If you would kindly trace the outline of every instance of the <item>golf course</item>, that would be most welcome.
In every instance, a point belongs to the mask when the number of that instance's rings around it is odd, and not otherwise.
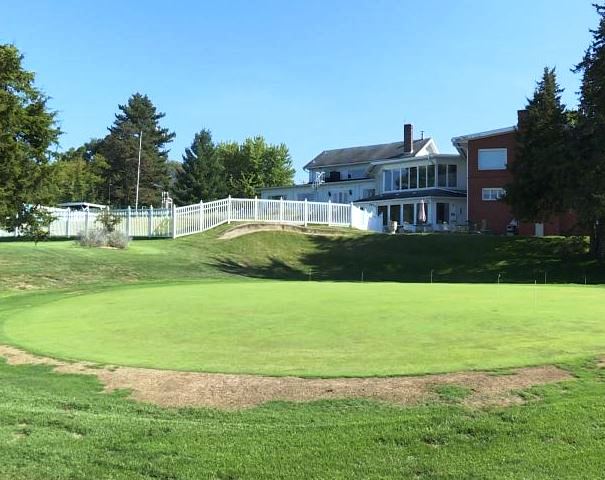
[[[329,233],[257,232],[223,241],[226,227],[176,240],[135,240],[127,250],[83,248],[72,241],[0,242],[0,479],[145,478],[255,479],[260,478],[597,478],[605,468],[603,456],[605,373],[600,363],[605,351],[605,291],[599,284],[605,280],[602,266],[590,257],[581,238],[517,238],[458,235],[381,236],[335,230]]]
[[[605,289],[593,286],[426,284],[270,281],[240,282],[223,281],[109,289],[98,293],[67,296],[24,309],[6,318],[3,327],[4,340],[29,351],[58,358],[131,366],[190,371],[331,377],[359,377],[419,374],[514,367],[564,361],[605,351]]]

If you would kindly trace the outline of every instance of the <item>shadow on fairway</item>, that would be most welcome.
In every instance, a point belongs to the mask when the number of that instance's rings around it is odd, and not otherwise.
[[[605,281],[605,269],[588,255],[585,242],[580,237],[534,238],[485,236],[480,235],[430,234],[426,235],[371,235],[332,237],[317,236],[309,238],[309,248],[303,249],[287,260],[277,256],[259,258],[251,255],[241,262],[231,256],[216,257],[213,266],[226,273],[256,278],[303,280],[368,281],[429,282],[432,274],[434,282],[496,283],[499,276],[502,283],[544,283],[546,277],[547,283],[601,283]],[[250,262],[249,258],[256,258],[255,264]]]

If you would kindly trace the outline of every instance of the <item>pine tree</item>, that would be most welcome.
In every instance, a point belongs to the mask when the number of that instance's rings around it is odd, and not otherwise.
[[[129,98],[127,105],[120,105],[114,123],[109,129],[109,135],[103,140],[100,151],[110,165],[110,180],[112,184],[112,203],[123,205],[135,205],[139,146],[139,137],[142,133],[142,140],[139,188],[139,205],[159,204],[162,190],[168,187],[169,181],[167,165],[168,154],[167,145],[174,139],[175,134],[160,126],[159,122],[166,114],[157,112],[156,108],[147,96],[136,93]]]
[[[582,80],[574,146],[576,166],[572,179],[574,188],[574,202],[575,210],[581,222],[591,231],[591,251],[600,258],[605,258],[605,6],[594,5],[600,18],[597,30],[591,30],[593,39],[582,60],[575,68],[575,73],[582,73]]]
[[[13,45],[0,45],[0,225],[10,230],[22,222],[15,217],[23,212],[27,204],[38,204],[48,201],[45,195],[48,191],[45,187],[48,160],[50,156],[49,147],[57,142],[60,132],[55,123],[55,113],[47,109],[47,98],[34,85],[34,74],[23,69],[22,64],[23,57]]]
[[[176,203],[182,205],[196,203],[200,201],[212,201],[223,197],[227,195],[226,181],[224,173],[224,168],[216,151],[210,130],[205,129],[196,134],[192,143],[183,156],[182,169],[178,172],[173,194]]]
[[[568,145],[570,137],[567,112],[561,101],[562,89],[558,86],[555,69],[545,68],[542,78],[538,83],[532,99],[528,99],[525,117],[517,131],[517,140],[518,148],[515,160],[509,166],[513,179],[506,189],[506,202],[511,206],[513,213],[518,220],[533,222],[546,222],[554,215],[562,213],[569,208],[568,177],[573,167]]]

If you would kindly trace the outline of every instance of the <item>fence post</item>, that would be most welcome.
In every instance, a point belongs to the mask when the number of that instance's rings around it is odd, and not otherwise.
[[[70,228],[71,214],[71,210],[69,209],[67,210],[66,221],[66,237],[69,238],[70,238]]]
[[[227,223],[229,224],[231,223],[232,209],[232,202],[231,195],[228,196],[227,215]]]
[[[87,207],[85,215],[85,235],[87,235],[89,226],[89,210]]]
[[[283,197],[280,197],[279,210],[279,223],[283,223]]]
[[[351,202],[350,205],[350,227],[353,228],[354,224],[353,220],[354,206],[353,202]]]
[[[332,224],[332,208],[331,199],[329,199],[328,202],[328,217],[327,222],[328,220],[328,226],[331,226]]]
[[[200,200],[199,207],[199,224],[200,222],[199,232],[205,231],[204,230],[204,205],[202,200]]]
[[[176,216],[177,212],[176,211],[176,207],[174,203],[172,205],[171,226],[171,235],[172,239],[175,239],[177,235],[176,234],[176,225],[177,227]]]
[[[255,196],[254,207],[254,220],[257,221],[258,221],[258,210],[259,200],[257,196]]]
[[[308,212],[309,214],[308,207],[308,202],[307,198],[305,198],[304,203],[304,226],[306,227],[308,224]]]
[[[127,208],[127,215],[126,234],[129,239],[131,236],[131,208],[129,205]]]
[[[153,207],[151,204],[148,211],[148,237],[150,238],[152,237],[153,225]]]

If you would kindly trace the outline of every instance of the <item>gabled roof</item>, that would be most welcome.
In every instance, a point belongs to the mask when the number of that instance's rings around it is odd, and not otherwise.
[[[432,141],[431,137],[413,141],[413,153],[404,153],[404,141],[383,144],[344,148],[324,151],[304,166],[305,169],[326,167],[340,165],[352,165],[366,163],[379,160],[385,160],[409,157],[413,157]]]

